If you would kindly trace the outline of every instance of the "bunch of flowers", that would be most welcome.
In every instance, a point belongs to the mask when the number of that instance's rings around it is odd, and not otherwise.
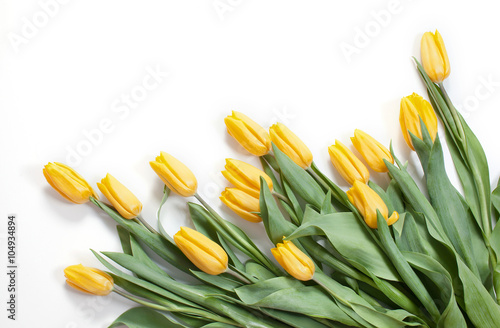
[[[500,327],[500,228],[494,228],[500,209],[500,188],[490,191],[489,172],[485,154],[479,142],[449,98],[443,85],[450,72],[448,57],[440,33],[424,33],[421,43],[421,63],[415,59],[418,70],[427,88],[429,101],[414,93],[401,99],[400,122],[403,136],[408,146],[417,154],[424,173],[424,186],[420,188],[393,151],[363,131],[355,130],[351,142],[364,161],[338,140],[328,150],[333,166],[352,187],[346,192],[319,170],[308,147],[283,124],[277,123],[267,131],[242,113],[234,112],[224,120],[228,133],[253,155],[261,157],[262,169],[235,159],[227,159],[223,176],[234,186],[223,191],[219,199],[243,219],[256,223],[261,222],[270,240],[276,247],[272,249],[273,261],[239,228],[219,215],[197,192],[197,181],[190,169],[170,154],[163,152],[149,164],[165,184],[162,206],[171,192],[198,202],[187,201],[187,205],[194,228],[183,227],[172,237],[165,232],[158,217],[157,230],[141,217],[142,204],[130,190],[109,174],[96,185],[110,203],[102,202],[90,185],[70,167],[59,163],[48,163],[43,171],[48,183],[66,199],[77,204],[89,202],[115,219],[123,252],[93,252],[108,271],[77,265],[66,267],[65,274],[68,285],[84,292],[102,296],[114,292],[140,304],[121,315],[110,327],[126,324],[130,327],[300,327]],[[445,137],[464,192],[459,191],[452,185],[445,169],[442,142],[437,134],[439,117],[443,124]],[[165,264],[178,268],[194,278],[198,283],[189,284],[167,274],[160,266]],[[372,181],[366,164],[377,174],[386,174],[390,181],[385,189]],[[154,251],[165,262],[160,265],[147,254]]]

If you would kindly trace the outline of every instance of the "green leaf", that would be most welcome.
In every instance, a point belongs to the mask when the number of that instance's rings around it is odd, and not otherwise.
[[[267,234],[272,243],[276,245],[278,243],[282,241],[283,237],[292,233],[296,226],[284,218],[273,197],[265,179],[261,177],[260,180],[261,185],[260,198],[260,211]]]
[[[173,241],[168,240],[160,235],[151,232],[142,226],[131,220],[127,220],[120,216],[118,212],[112,208],[101,202],[92,198],[91,201],[103,210],[113,219],[127,230],[132,233],[158,255],[165,260],[177,268],[188,273],[192,269],[196,268],[178,248]]]
[[[163,328],[167,327],[176,328],[187,328],[189,327],[171,320],[165,316],[154,310],[146,307],[137,307],[126,311],[115,320],[109,327],[110,328],[118,327],[122,325],[125,325],[130,328]]]
[[[132,251],[130,243],[130,232],[123,227],[123,226],[118,225],[116,226],[123,252],[127,254],[132,255]]]
[[[442,302],[445,306],[441,314],[437,327],[448,328],[446,327],[466,328],[467,326],[466,322],[456,302],[452,282],[452,277],[441,264],[427,255],[409,252],[403,252],[404,257],[412,267],[421,272],[432,280],[437,287],[438,285],[439,296]]]
[[[364,324],[364,322],[369,323],[368,327],[372,327],[397,328],[411,326],[422,326],[422,320],[403,310],[389,310],[378,307],[379,310],[375,309],[373,306],[351,289],[330,278],[321,272],[316,272],[314,276],[313,280],[317,282],[335,298],[340,307],[344,306],[353,311],[346,311],[346,313],[359,323]],[[414,322],[403,321],[408,318]]]
[[[430,200],[442,225],[443,229],[457,252],[474,273],[479,277],[479,272],[470,246],[472,242],[470,234],[467,212],[458,196],[458,192],[452,184],[447,175],[440,141],[437,135],[429,156],[426,178]]]
[[[220,275],[211,275],[201,271],[197,271],[193,270],[192,272],[194,276],[195,276],[202,281],[206,282],[206,283],[220,288],[229,292],[233,292],[234,289],[243,285],[241,282],[235,280],[229,275],[222,274]]]
[[[465,311],[474,325],[479,328],[487,328],[500,327],[500,307],[496,303],[488,292],[483,286],[480,281],[462,261],[458,260],[457,262],[460,279],[463,285],[463,290],[465,305]]]
[[[389,259],[368,232],[366,228],[354,214],[349,212],[342,212],[326,215],[320,215],[315,219],[303,223],[294,233],[287,237],[287,239],[293,239],[305,236],[316,235],[320,233],[325,235],[335,248],[349,263],[362,272],[368,275],[371,273],[380,278],[393,281],[400,281],[400,277]]]
[[[286,196],[292,205],[293,210],[297,219],[297,222],[294,222],[298,225],[302,222],[303,218],[303,211],[298,200],[295,195],[285,177],[282,175],[281,177],[283,186]]]
[[[297,280],[293,278],[283,277],[279,277],[241,287],[235,290],[237,294],[243,302],[249,305],[298,313],[319,318],[325,318],[340,322],[349,325],[356,325],[356,323],[339,308],[318,286],[314,287],[307,287]]]
[[[440,314],[431,296],[419,278],[413,270],[395,244],[386,221],[379,211],[377,211],[377,219],[378,229],[381,241],[389,258],[396,268],[403,280],[416,296],[422,303],[433,319],[435,321],[439,320]]]
[[[403,197],[400,189],[397,183],[394,179],[391,179],[391,180],[388,187],[386,191],[386,193],[394,207],[394,211],[395,209],[398,213],[402,213],[406,210],[405,209],[403,201]]]
[[[325,196],[325,194],[319,184],[302,168],[295,163],[286,155],[273,144],[273,150],[280,169],[281,173],[290,184],[291,188],[303,199],[308,203],[312,204],[318,208],[321,208],[321,203]]]
[[[380,186],[375,183],[371,181],[369,181],[368,184],[368,186],[378,194],[386,205],[387,205],[388,209],[388,213],[390,213],[389,215],[395,211],[395,208],[391,200],[386,193]]]

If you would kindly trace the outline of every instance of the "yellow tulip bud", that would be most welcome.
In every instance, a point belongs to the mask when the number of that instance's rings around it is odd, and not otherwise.
[[[91,197],[98,199],[97,195],[87,182],[83,178],[83,177],[70,167],[60,163],[54,162],[56,163],[49,163],[43,168],[43,173],[48,183],[61,195],[66,199],[77,204],[81,204],[89,201],[90,196]]]
[[[439,32],[437,30],[434,34],[430,32],[424,33],[421,40],[421,56],[423,68],[431,80],[435,83],[440,83],[450,75],[450,65],[446,49],[442,38]]]
[[[415,150],[410,136],[410,132],[420,139],[423,139],[422,135],[420,119],[421,118],[425,125],[433,141],[434,141],[437,133],[438,123],[436,115],[430,103],[414,92],[412,95],[402,98],[400,105],[400,115],[399,119],[404,138],[408,146],[413,150]]]
[[[181,227],[179,232],[174,235],[174,241],[179,248],[194,265],[207,274],[218,275],[226,271],[228,266],[228,256],[222,247],[198,231],[185,227]]]
[[[108,173],[105,178],[101,179],[101,183],[97,183],[99,189],[111,203],[116,210],[126,219],[132,219],[136,217],[141,213],[142,209],[142,204],[130,190],[128,189],[115,178]]]
[[[368,165],[376,172],[387,172],[388,170],[384,162],[384,159],[391,163],[394,163],[394,160],[389,150],[385,147],[382,144],[366,133],[358,129],[354,130],[354,137],[351,138],[352,143],[357,150],[363,157]]]
[[[169,189],[178,194],[185,197],[191,196],[196,193],[197,186],[197,182],[196,178],[189,168],[181,162],[166,152],[161,152],[161,155],[156,157],[156,160],[149,162],[152,168]]]
[[[259,169],[245,162],[233,159],[226,159],[226,166],[225,164],[226,171],[222,171],[223,176],[231,183],[238,188],[253,196],[254,197],[259,198],[260,194],[260,177],[262,176],[266,181],[270,189],[272,190],[273,184],[271,179],[266,173]]]
[[[276,248],[271,249],[272,253],[279,264],[292,276],[297,279],[302,281],[306,281],[311,280],[313,276],[315,271],[315,266],[312,260],[292,243],[291,241],[284,240],[283,243],[278,243]]]
[[[376,229],[377,227],[377,210],[380,212],[387,222],[388,225],[391,225],[399,219],[399,215],[395,210],[389,218],[388,215],[388,208],[379,195],[367,185],[358,181],[355,181],[353,187],[346,192],[349,200],[358,210],[364,218],[367,225],[371,228]]]
[[[284,153],[294,161],[298,165],[305,169],[309,167],[313,160],[312,154],[307,146],[290,130],[284,125],[280,123],[277,123],[270,127],[270,134],[272,142]]]
[[[94,295],[103,296],[108,295],[113,290],[114,284],[113,278],[106,273],[100,270],[94,268],[86,267],[80,264],[69,266],[64,270],[67,284],[77,290]]]
[[[271,148],[271,143],[269,135],[266,130],[259,125],[244,114],[234,111],[233,110],[232,115],[228,116],[224,119],[228,133],[250,153],[257,156],[262,156],[267,154]]]
[[[221,194],[220,198],[222,202],[241,217],[246,220],[252,222],[259,222],[263,220],[259,215],[253,212],[260,212],[260,206],[259,199],[237,188],[226,188]]]
[[[368,170],[364,164],[343,144],[336,139],[335,145],[330,146],[328,149],[332,164],[340,174],[349,184],[353,184],[355,180],[367,183],[369,179],[369,174]]]

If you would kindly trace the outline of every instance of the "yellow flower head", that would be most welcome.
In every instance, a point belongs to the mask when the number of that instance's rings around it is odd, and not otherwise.
[[[436,33],[428,32],[424,33],[421,40],[421,56],[423,68],[431,80],[435,83],[440,83],[450,75],[450,64],[444,42],[439,32],[436,29]]]
[[[379,195],[367,185],[358,181],[355,181],[353,187],[346,192],[349,200],[358,210],[364,218],[365,222],[370,228],[375,229],[377,228],[377,210],[380,212],[387,222],[388,225],[391,225],[399,219],[399,215],[395,210],[389,218],[388,215],[388,208]]]
[[[156,157],[156,160],[149,162],[152,168],[169,189],[178,194],[185,197],[191,196],[196,193],[197,185],[197,179],[188,167],[171,155],[165,152],[161,152],[161,155]]]
[[[185,227],[181,227],[180,231],[174,235],[174,241],[179,248],[194,265],[204,272],[211,275],[218,275],[226,271],[228,266],[228,256],[222,247],[198,231]]]
[[[237,188],[226,188],[221,194],[220,198],[222,202],[237,214],[244,219],[251,222],[259,222],[263,219],[256,213],[260,213],[260,206],[259,199]]]
[[[284,240],[283,243],[278,243],[276,248],[271,249],[272,253],[279,264],[292,276],[297,279],[302,281],[306,281],[311,280],[313,276],[315,271],[315,266],[312,260],[292,243],[291,241]]]
[[[384,162],[384,159],[391,163],[394,163],[394,160],[389,150],[379,142],[375,139],[366,133],[358,129],[354,130],[354,137],[350,138],[354,146],[363,157],[367,163],[374,171],[379,172],[387,172],[388,170]]]
[[[309,167],[313,161],[313,157],[311,152],[307,146],[289,129],[284,125],[280,123],[277,123],[270,127],[270,134],[272,142],[284,153],[294,161],[298,165],[305,169]]]
[[[242,146],[253,155],[260,156],[266,155],[271,150],[271,141],[269,135],[266,130],[259,125],[244,114],[234,111],[233,110],[232,115],[228,116],[224,120],[228,133]]]
[[[400,108],[400,116],[399,118],[400,124],[404,138],[408,146],[413,150],[414,149],[409,131],[421,140],[423,138],[421,129],[420,118],[423,121],[433,141],[434,141],[437,133],[438,124],[436,115],[430,103],[414,92],[412,95],[402,98]]]
[[[364,164],[343,144],[336,139],[335,145],[331,145],[328,149],[332,164],[340,174],[349,184],[353,184],[355,180],[367,183],[369,179],[369,174],[368,170]]]
[[[254,197],[258,198],[260,194],[260,177],[263,177],[266,181],[270,189],[272,190],[273,184],[271,179],[266,173],[259,169],[245,162],[233,159],[226,159],[225,171],[222,171],[223,176],[231,183],[238,188],[253,196]]]
[[[101,183],[97,183],[99,189],[111,203],[116,210],[126,219],[132,219],[136,217],[141,213],[142,209],[142,204],[133,193],[122,184],[118,180],[108,173],[105,178],[101,179]]]
[[[77,290],[87,293],[99,296],[104,296],[109,294],[113,290],[114,282],[112,277],[100,270],[94,268],[86,267],[80,264],[69,266],[64,270],[67,284]]]
[[[43,168],[43,173],[47,181],[58,193],[71,202],[78,204],[88,202],[90,197],[98,199],[97,195],[87,182],[83,178],[83,177],[70,167],[60,163],[54,162],[56,163],[49,163]]]

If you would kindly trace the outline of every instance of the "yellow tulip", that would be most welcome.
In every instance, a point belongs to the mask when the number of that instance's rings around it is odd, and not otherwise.
[[[450,75],[450,65],[446,49],[442,38],[437,29],[435,33],[429,32],[424,33],[421,40],[421,56],[423,68],[431,80],[435,83],[440,83]]]
[[[225,171],[222,171],[223,176],[231,183],[238,188],[253,196],[254,197],[259,198],[260,192],[260,177],[262,176],[266,181],[270,189],[272,190],[273,184],[271,179],[266,173],[259,169],[245,162],[233,159],[226,159]]]
[[[69,266],[64,270],[67,284],[77,290],[94,295],[103,296],[108,295],[113,290],[114,284],[113,278],[106,273],[100,270],[94,268],[86,267],[80,264]]]
[[[48,183],[61,195],[66,199],[77,204],[88,202],[90,197],[98,199],[97,195],[87,182],[83,178],[83,177],[70,167],[60,163],[54,162],[56,163],[49,163],[43,168],[43,173]]]
[[[196,178],[189,168],[181,162],[166,152],[161,152],[161,155],[156,157],[156,160],[149,162],[152,168],[169,189],[178,194],[185,197],[191,196],[196,193],[197,186],[197,182]]]
[[[357,150],[363,157],[368,165],[376,172],[387,172],[388,170],[384,162],[384,159],[391,163],[394,163],[394,160],[389,150],[385,147],[382,144],[366,133],[358,129],[354,130],[354,137],[351,137],[351,140],[354,146]]]
[[[343,144],[336,139],[335,145],[330,146],[328,149],[332,164],[340,174],[349,184],[353,184],[355,180],[367,183],[369,179],[369,174],[368,170],[364,164]]]
[[[292,276],[297,279],[302,281],[306,281],[311,280],[313,276],[315,271],[315,266],[312,260],[292,243],[291,241],[284,240],[283,243],[278,243],[276,248],[271,249],[272,253],[279,264]]]
[[[179,248],[194,265],[207,274],[216,275],[220,274],[226,271],[228,266],[228,256],[222,247],[201,233],[188,227],[181,227],[179,232],[174,235],[174,241]]]
[[[237,188],[226,188],[221,194],[220,198],[222,202],[237,214],[244,219],[251,222],[258,222],[262,221],[262,218],[254,212],[260,212],[260,208],[259,199]]]
[[[436,115],[430,103],[414,92],[412,95],[405,97],[401,99],[399,119],[404,138],[408,146],[413,150],[414,149],[409,131],[421,140],[422,138],[420,119],[421,118],[425,125],[433,141],[434,141],[437,133],[438,123]]]
[[[136,217],[141,213],[142,209],[142,204],[130,190],[128,189],[115,178],[108,173],[105,178],[101,179],[101,183],[97,183],[99,189],[111,203],[116,210],[126,219],[132,219]]]
[[[376,229],[377,227],[377,210],[380,212],[387,222],[388,225],[391,225],[399,219],[399,214],[395,211],[388,218],[388,208],[379,195],[367,185],[358,181],[355,181],[353,187],[346,192],[349,200],[358,210],[364,218],[367,225],[371,228]]]
[[[313,160],[312,154],[307,146],[290,130],[284,125],[280,123],[277,123],[270,127],[270,134],[272,142],[284,153],[294,161],[298,165],[305,169],[309,167]]]
[[[262,156],[267,154],[271,148],[271,141],[269,135],[266,130],[259,125],[244,114],[234,111],[233,110],[232,115],[228,116],[224,119],[228,133],[250,153],[257,156]]]

